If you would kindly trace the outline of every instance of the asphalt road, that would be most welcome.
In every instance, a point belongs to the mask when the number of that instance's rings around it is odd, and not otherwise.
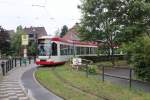
[[[36,68],[37,67],[33,68],[29,70],[24,73],[21,79],[22,79],[23,86],[29,91],[29,95],[31,95],[37,100],[64,100],[54,94],[50,92],[46,89],[40,86],[35,80],[33,74],[36,69]]]
[[[123,77],[129,79],[129,69],[107,69],[106,71],[105,69],[105,74],[107,74],[115,76]],[[147,92],[150,92],[150,84],[148,83],[138,81],[134,81],[133,79],[131,86],[133,89],[139,90]],[[115,77],[105,76],[105,79],[112,82],[113,83],[119,85],[128,87],[129,85],[129,80],[116,78]]]

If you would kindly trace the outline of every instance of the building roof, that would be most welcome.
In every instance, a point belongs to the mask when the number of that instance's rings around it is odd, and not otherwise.
[[[37,38],[43,36],[47,36],[47,33],[44,27],[32,27],[26,28],[25,26],[24,31],[28,34],[32,34],[30,33],[35,34],[37,34]]]
[[[78,37],[79,33],[78,31],[77,33],[77,24],[70,29],[68,31],[64,37],[63,38],[63,39],[68,40],[80,40],[79,35]]]

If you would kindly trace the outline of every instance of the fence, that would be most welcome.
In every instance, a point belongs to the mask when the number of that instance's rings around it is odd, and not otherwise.
[[[133,68],[117,67],[113,67],[101,65],[97,65],[97,69],[98,68],[100,72],[93,74],[90,73],[90,66],[92,66],[88,64],[84,64],[86,65],[82,67],[84,67],[85,75],[88,79],[89,75],[91,78],[93,75],[97,77],[97,78],[102,80],[104,82],[105,80],[115,82],[113,83],[120,82],[119,84],[121,85],[125,84],[124,85],[129,87],[129,89],[133,89],[132,88],[145,91],[148,92],[150,92],[150,82],[146,82],[138,79],[138,78],[135,77],[135,69]]]
[[[138,79],[137,77],[136,79],[135,70],[134,68],[129,68],[115,67],[106,66],[102,65],[98,65],[98,69],[99,67],[101,69],[101,73],[100,74],[102,78],[103,83],[105,80],[106,75],[108,77],[116,78],[124,80],[127,80],[128,81],[128,85],[130,89],[131,89],[134,84],[132,83],[135,82],[133,83],[137,82],[144,85],[147,85],[148,88],[150,86],[150,82],[146,82]],[[150,93],[150,90],[148,90],[149,91]]]
[[[30,57],[26,59],[22,58],[14,58],[2,60],[1,64],[0,62],[2,73],[3,77],[4,76],[11,70],[16,67],[17,67],[18,64],[21,68],[23,65],[27,66],[27,64],[31,64],[31,63],[33,59],[35,63],[35,57],[33,58]]]
[[[107,55],[101,55],[97,56],[81,56],[80,58],[84,59],[91,60],[94,62],[106,61],[110,61],[112,59],[110,55],[109,56]],[[113,55],[114,60],[126,60],[127,58],[127,56],[125,55],[121,55],[117,54],[119,55]]]

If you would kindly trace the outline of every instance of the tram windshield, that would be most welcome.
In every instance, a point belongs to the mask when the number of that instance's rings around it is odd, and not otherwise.
[[[51,54],[51,41],[49,40],[43,39],[39,39],[38,42],[38,55],[41,56],[50,56]]]

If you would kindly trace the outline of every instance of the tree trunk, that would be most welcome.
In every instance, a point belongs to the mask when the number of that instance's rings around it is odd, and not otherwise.
[[[112,51],[111,54],[111,61],[113,66],[115,66],[115,61],[114,52],[114,48],[112,46],[111,51]]]

